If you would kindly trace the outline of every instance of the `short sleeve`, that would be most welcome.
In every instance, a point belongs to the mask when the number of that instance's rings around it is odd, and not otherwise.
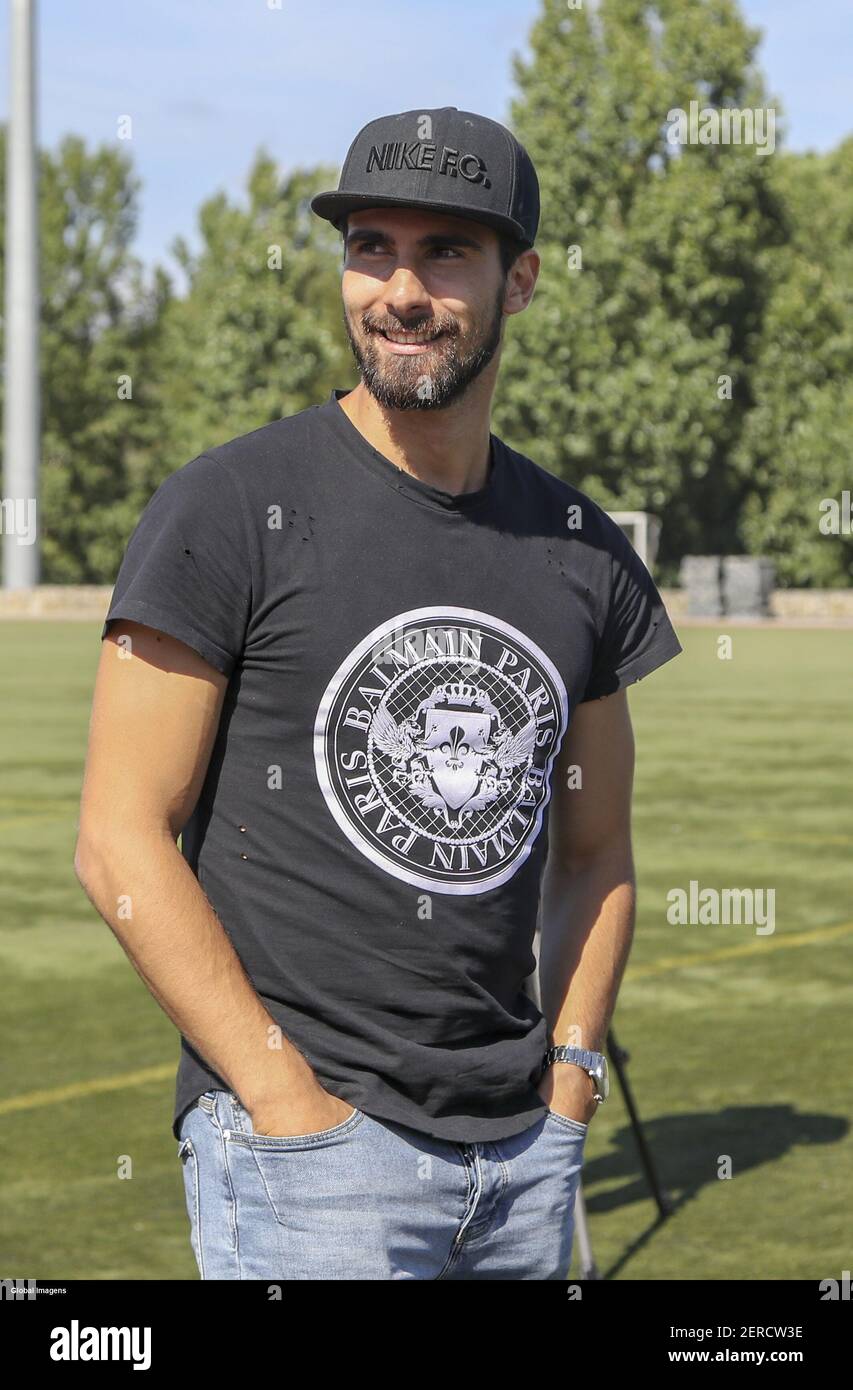
[[[242,653],[251,606],[251,566],[240,494],[226,467],[203,453],[166,478],[149,500],[127,545],[101,634],[102,641],[114,621],[122,618],[136,621],[166,633],[189,645],[221,674],[230,675]]]
[[[596,644],[591,672],[582,702],[611,694],[645,676],[680,653],[683,649],[667,614],[659,592],[648,570],[620,527],[608,518],[606,533],[611,551],[611,572],[610,597],[603,627]]]

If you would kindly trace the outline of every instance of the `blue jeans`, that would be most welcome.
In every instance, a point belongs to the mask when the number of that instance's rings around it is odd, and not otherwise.
[[[357,1108],[339,1124],[322,1132],[286,1137],[254,1135],[250,1117],[234,1095],[218,1088],[205,1093],[181,1118],[179,1149],[194,1253],[202,1279],[312,1280],[461,1279],[567,1279],[571,1260],[575,1202],[588,1126],[549,1111],[520,1134],[501,1140],[468,1144],[434,1138],[395,1122],[374,1119]]]

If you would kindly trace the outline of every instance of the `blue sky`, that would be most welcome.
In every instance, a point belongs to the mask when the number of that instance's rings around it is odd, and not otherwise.
[[[528,30],[540,7],[538,0],[334,0],[308,5],[282,0],[280,10],[256,0],[39,0],[39,139],[52,149],[66,132],[79,133],[90,146],[116,139],[116,121],[125,112],[133,116],[133,139],[125,145],[143,182],[136,252],[149,264],[157,259],[175,273],[168,246],[179,232],[194,243],[197,206],[219,188],[240,199],[253,154],[262,144],[286,169],[326,162],[338,169],[355,130],[379,113],[451,104],[507,122],[512,94],[511,54],[525,51]],[[741,0],[746,19],[766,30],[760,56],[770,92],[784,106],[788,148],[828,149],[852,129],[850,110],[853,4],[847,0]],[[3,3],[0,22],[0,117],[8,116],[8,3]]]

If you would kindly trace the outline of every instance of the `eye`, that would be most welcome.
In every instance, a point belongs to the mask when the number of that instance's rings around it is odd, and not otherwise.
[[[372,242],[356,243],[352,248],[352,254],[357,255],[368,255],[375,251],[384,252],[385,248],[383,243],[376,241]],[[463,259],[462,253],[453,247],[448,246],[442,247],[430,248],[430,254],[440,258],[446,258]]]

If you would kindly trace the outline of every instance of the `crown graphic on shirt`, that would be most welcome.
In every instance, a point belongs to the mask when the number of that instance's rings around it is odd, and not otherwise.
[[[476,686],[461,679],[437,686],[433,691],[428,701],[423,702],[422,707],[436,707],[437,705],[477,707],[482,710],[491,712],[493,707],[487,695]]]

